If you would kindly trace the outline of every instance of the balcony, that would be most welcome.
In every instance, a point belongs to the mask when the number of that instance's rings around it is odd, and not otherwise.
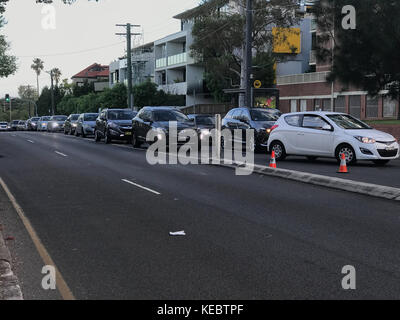
[[[325,82],[328,75],[331,72],[327,71],[325,72],[320,72],[308,73],[291,75],[285,76],[281,76],[277,77],[277,85],[284,85],[299,84],[308,83]]]
[[[181,83],[176,83],[163,85],[159,85],[157,89],[162,90],[167,93],[179,95],[186,95],[187,93],[187,83],[185,82],[179,82]]]
[[[159,58],[161,59],[157,59],[156,62],[156,68],[163,68],[167,66],[167,58]]]
[[[187,52],[183,52],[185,53],[176,54],[176,55],[169,56],[165,58],[156,59],[156,69],[164,68],[177,65],[186,64],[191,63],[192,62]]]

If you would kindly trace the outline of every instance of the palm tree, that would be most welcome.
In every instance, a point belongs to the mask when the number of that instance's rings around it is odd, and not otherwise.
[[[41,73],[44,68],[44,63],[40,58],[36,58],[33,61],[33,65],[32,63],[31,67],[36,73],[37,77],[37,88],[38,96],[40,96],[39,81],[39,77]]]
[[[61,70],[57,68],[54,68],[50,71],[52,71],[53,77],[55,81],[56,85],[57,87],[60,81],[61,77],[61,74],[62,76]]]

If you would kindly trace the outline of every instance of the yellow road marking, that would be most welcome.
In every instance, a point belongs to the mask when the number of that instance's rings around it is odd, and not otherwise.
[[[64,300],[75,300],[74,296],[54,262],[47,251],[31,224],[29,220],[25,215],[23,210],[19,205],[7,186],[0,176],[0,184],[6,193],[13,206],[17,212],[24,225],[30,236],[35,246],[45,265],[54,266],[56,273],[56,285],[61,295]]]

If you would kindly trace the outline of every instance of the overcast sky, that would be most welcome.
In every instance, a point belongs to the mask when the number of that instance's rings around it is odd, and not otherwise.
[[[124,32],[123,28],[115,27],[117,23],[129,23],[142,25],[144,33],[144,39],[135,39],[139,43],[153,41],[180,30],[180,22],[172,17],[197,5],[201,0],[102,0],[98,2],[83,0],[77,0],[75,4],[70,6],[61,4],[61,0],[54,0],[54,7],[56,11],[56,30],[46,30],[42,28],[42,21],[44,17],[41,4],[36,4],[34,0],[11,0],[7,6],[5,17],[8,23],[0,32],[6,36],[11,45],[10,53],[18,57],[18,70],[16,74],[7,78],[0,79],[0,97],[9,92],[12,96],[17,96],[17,89],[19,85],[32,85],[36,87],[36,75],[30,67],[34,57],[38,57],[45,61],[45,71],[57,67],[62,71],[62,79],[69,78],[85,68],[95,62],[108,65],[112,61],[123,55],[126,46],[124,37],[115,36],[115,32]],[[41,87],[50,83],[49,75],[43,72],[39,78]]]

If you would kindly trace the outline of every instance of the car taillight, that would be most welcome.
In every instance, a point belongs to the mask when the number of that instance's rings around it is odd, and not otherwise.
[[[275,125],[271,127],[270,130],[271,132],[275,129],[279,127],[278,125]]]

